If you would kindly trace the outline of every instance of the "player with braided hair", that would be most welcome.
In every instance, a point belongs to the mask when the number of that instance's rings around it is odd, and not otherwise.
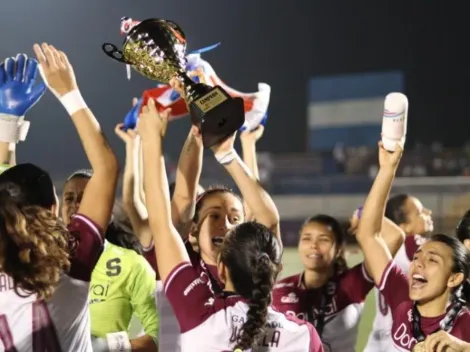
[[[356,237],[364,253],[365,261],[371,275],[387,303],[391,308],[393,324],[391,334],[393,343],[389,346],[388,351],[451,351],[466,352],[470,350],[470,313],[465,306],[465,298],[468,298],[468,286],[467,279],[470,273],[470,253],[460,241],[456,238],[440,234],[432,236],[416,251],[411,262],[408,277],[394,262],[381,237],[381,225],[386,203],[403,150],[397,145],[395,152],[388,152],[379,142],[379,160],[380,168],[370,192],[366,200]]]
[[[321,352],[323,349],[317,333],[311,324],[288,317],[270,308],[272,289],[281,265],[282,246],[279,237],[270,229],[260,223],[250,222],[235,224],[227,232],[226,217],[221,225],[225,230],[216,265],[219,279],[224,285],[221,295],[214,295],[208,275],[202,275],[192,264],[182,239],[172,223],[168,182],[165,169],[162,143],[168,121],[169,111],[158,114],[154,102],[151,98],[140,116],[137,129],[142,139],[144,170],[144,186],[150,225],[155,243],[156,257],[161,278],[164,284],[165,293],[172,306],[179,323],[181,332],[181,351],[234,351],[232,349],[274,351],[310,351]],[[241,166],[234,151],[228,151],[222,159],[227,168],[231,168],[234,175],[239,171],[252,177],[249,172]],[[208,209],[206,216],[216,215],[223,203],[215,209]],[[222,144],[233,146],[233,136]]]

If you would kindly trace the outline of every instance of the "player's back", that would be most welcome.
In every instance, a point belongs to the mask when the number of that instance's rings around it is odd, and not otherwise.
[[[91,346],[89,338],[89,321],[86,302],[88,286],[86,283],[73,279],[66,275],[62,276],[52,297],[46,301],[40,301],[33,295],[22,297],[16,294],[13,288],[13,280],[5,274],[1,273],[0,278],[0,313],[0,351],[11,352],[49,352],[70,351],[69,346],[76,351],[91,351]]]
[[[82,215],[75,215],[68,227],[69,231],[76,234],[80,239],[71,258],[71,268],[68,274],[62,274],[53,294],[47,301],[37,300],[36,295],[29,295],[19,290],[19,296],[14,289],[13,280],[4,273],[0,273],[0,352],[92,352],[88,308],[88,293],[91,274],[102,248],[102,231],[89,219]]]
[[[181,352],[201,351],[208,352],[218,352],[233,351],[238,337],[247,318],[248,310],[248,304],[241,296],[226,292],[220,295],[214,295],[211,289],[211,284],[206,275],[202,275],[188,262],[184,262],[173,269],[165,281],[164,290],[172,306],[180,327],[181,335]],[[311,324],[295,318],[288,317],[272,308],[268,308],[267,322],[265,326],[265,335],[259,341],[260,345],[257,352],[279,351],[286,352],[324,352],[319,336]]]
[[[214,298],[214,309],[211,315],[197,327],[182,334],[182,352],[199,350],[219,352],[222,351],[232,351],[237,338],[241,333],[243,324],[247,319],[248,305],[242,300],[240,296],[231,296],[223,298]],[[303,321],[293,318],[287,317],[281,313],[269,307],[265,334],[260,341],[259,351],[307,352],[314,351],[321,351],[321,345],[320,340],[312,325]],[[312,349],[316,343],[318,349]],[[205,304],[212,304],[210,301]]]

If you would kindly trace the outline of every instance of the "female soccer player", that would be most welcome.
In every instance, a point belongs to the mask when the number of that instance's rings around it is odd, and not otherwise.
[[[404,242],[394,259],[395,263],[403,272],[407,273],[411,262],[414,255],[419,246],[423,244],[426,239],[425,234],[433,231],[434,227],[432,219],[432,212],[423,206],[419,199],[408,194],[399,194],[391,197],[387,202],[385,210],[385,217],[396,224],[407,234]],[[392,342],[391,334],[392,324],[392,315],[389,307],[385,302],[384,297],[376,287],[375,292],[375,298],[376,312],[372,330],[369,336],[368,342],[364,351],[367,352],[386,352]]]
[[[141,245],[133,234],[125,230],[123,224],[118,221],[122,216],[119,206],[115,206],[113,218],[105,234],[105,240],[104,250],[93,271],[90,290],[90,305],[91,333],[93,337],[93,352],[111,352],[118,351],[116,347],[117,341],[121,341],[127,350],[138,351],[156,351],[156,341],[158,334],[158,316],[155,304],[154,293],[156,288],[155,273],[149,264],[141,254]],[[75,172],[69,177],[63,188],[61,214],[66,225],[79,208],[82,200],[83,194],[93,174],[91,170],[82,169]],[[145,335],[130,340],[129,333],[130,321],[134,313],[144,328]]]
[[[392,343],[387,350],[411,351],[448,351],[463,352],[470,351],[470,313],[465,307],[470,298],[469,286],[466,280],[470,271],[470,252],[455,238],[444,235],[434,235],[420,247],[414,256],[407,277],[391,258],[390,253],[383,244],[381,237],[381,220],[384,215],[386,202],[402,153],[401,148],[397,145],[395,152],[389,153],[379,142],[379,159],[380,169],[366,201],[356,237],[364,253],[366,263],[375,282],[391,309],[393,322],[392,331]]]
[[[226,286],[221,296],[214,296],[207,276],[201,276],[200,271],[191,264],[189,256],[182,240],[172,223],[169,195],[162,146],[168,120],[169,111],[158,114],[154,103],[151,99],[138,120],[138,131],[142,138],[144,158],[144,185],[150,224],[155,242],[156,255],[166,294],[178,319],[182,335],[181,351],[231,351],[235,348],[242,351],[258,347],[268,351],[323,351],[318,335],[310,324],[291,320],[270,308],[272,289],[281,264],[281,244],[279,238],[260,222],[265,219],[257,218],[259,222],[238,223],[234,218],[243,216],[240,210],[229,206],[230,195],[222,194],[224,198],[207,198],[205,216],[209,218],[209,223],[202,225],[216,230],[225,239],[220,245],[220,254],[217,260],[219,278]],[[217,157],[241,185],[242,192],[259,193],[257,184],[242,183],[241,173],[252,181],[250,173],[239,160],[233,149],[234,136],[213,148]]]
[[[79,210],[66,228],[58,217],[58,201],[52,181],[47,172],[31,164],[23,164],[12,167],[0,175],[0,253],[1,281],[6,283],[0,291],[0,349],[7,352],[20,351],[90,351],[91,345],[88,315],[88,293],[91,274],[101,252],[103,243],[103,231],[108,225],[111,213],[118,173],[118,165],[115,156],[106,141],[96,120],[81,97],[72,68],[65,54],[45,43],[34,47],[43,80],[69,113],[79,135],[88,158],[95,171],[86,189]]]
[[[310,322],[315,326],[321,338],[326,351],[346,352],[355,350],[358,328],[364,306],[364,301],[367,295],[373,287],[373,280],[368,276],[364,263],[348,268],[344,257],[345,235],[339,222],[333,217],[320,214],[307,219],[300,231],[298,250],[304,267],[304,272],[286,278],[276,284],[273,299],[273,306],[281,312],[292,315]],[[385,220],[387,246],[394,255],[402,244],[404,235],[403,231],[389,220]]]
[[[218,278],[216,264],[221,242],[228,229],[243,221],[247,209],[255,209],[255,211],[248,211],[250,218],[255,217],[278,233],[279,220],[277,210],[268,194],[264,191],[255,178],[249,177],[244,173],[232,174],[243,194],[245,199],[245,208],[239,197],[228,189],[223,187],[212,187],[201,195],[197,195],[199,188],[199,179],[202,167],[203,146],[197,127],[192,127],[181,153],[176,174],[175,188],[171,203],[173,223],[184,240],[193,266],[198,269],[201,275],[209,278],[213,291],[222,292],[223,284]],[[158,284],[157,299],[161,320],[166,323],[161,324],[159,341],[161,349],[166,350],[179,351],[180,341],[180,335],[175,316]],[[246,158],[251,164],[256,163],[255,146],[256,141],[261,135],[262,129],[251,133],[243,133],[243,144],[244,156],[249,153],[252,159]],[[143,238],[150,238],[151,232],[148,226],[148,222],[139,221],[136,211],[129,208],[128,212],[136,214],[137,223],[135,227]],[[173,79],[170,83],[180,94],[184,94],[180,82]],[[197,247],[190,241],[191,237],[197,239]],[[123,192],[125,200],[127,193],[131,198],[131,191]],[[143,243],[152,243],[150,239]],[[152,260],[155,261],[155,255]]]

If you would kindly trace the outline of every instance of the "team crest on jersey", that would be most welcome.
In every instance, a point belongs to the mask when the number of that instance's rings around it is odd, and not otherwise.
[[[210,297],[212,298],[210,298],[205,302],[204,306],[211,306],[213,305],[215,300],[213,299],[215,298]]]
[[[291,292],[286,296],[281,297],[281,302],[284,303],[295,303],[299,302],[299,299],[295,293]]]
[[[413,316],[411,308],[407,313],[408,321],[411,322],[413,321]]]

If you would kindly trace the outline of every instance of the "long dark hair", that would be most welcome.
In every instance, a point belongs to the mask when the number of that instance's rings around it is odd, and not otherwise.
[[[384,216],[397,225],[405,224],[408,221],[404,207],[406,202],[411,196],[407,194],[398,194],[389,198],[386,204],[385,212]]]
[[[40,168],[32,164],[20,164],[7,170],[0,175],[0,270],[8,275],[13,279],[15,292],[20,296],[28,296],[35,293],[41,299],[49,298],[53,293],[62,273],[69,270],[70,266],[69,256],[76,243],[76,239],[68,232],[65,226],[50,209],[57,204],[54,187],[49,174]]]
[[[132,226],[123,206],[120,202],[116,201],[113,210],[112,219],[107,228],[105,234],[106,240],[115,245],[120,247],[133,250],[139,254],[143,254],[143,249],[137,237],[133,233]],[[67,179],[66,183],[76,178],[89,179],[92,177],[93,173],[92,169],[79,169],[72,173]]]
[[[461,306],[465,304],[470,308],[470,285],[468,281],[470,274],[470,253],[467,249],[457,238],[441,234],[435,234],[430,239],[430,241],[434,241],[442,243],[446,245],[452,249],[452,258],[453,264],[452,269],[452,273],[462,273],[464,277],[464,281],[459,287],[454,290],[453,299],[454,304],[454,309],[459,309],[455,305],[459,305]]]
[[[317,223],[326,227],[330,228],[335,238],[335,242],[338,250],[341,251],[337,257],[334,264],[335,268],[335,273],[340,274],[349,268],[345,257],[344,248],[346,240],[346,235],[344,230],[338,220],[331,216],[323,214],[317,214],[305,220],[302,226],[302,228],[309,224],[313,223]]]
[[[108,227],[105,234],[105,238],[111,243],[120,247],[133,250],[138,253],[142,255],[143,251],[142,245],[138,239],[133,233],[132,226],[128,217],[125,212],[124,208],[120,202],[115,202],[113,212],[113,218]]]
[[[206,199],[213,195],[220,194],[229,193],[233,195],[241,201],[241,199],[239,195],[229,188],[225,186],[211,186],[205,190],[196,200],[195,213],[193,220],[193,222],[197,224],[199,222],[200,218],[200,212],[204,203]]]
[[[456,228],[456,235],[458,239],[462,242],[463,242],[468,239],[470,239],[470,210],[468,210],[463,216],[458,224]]]
[[[266,324],[269,306],[272,300],[271,292],[280,269],[281,259],[281,244],[274,234],[266,227],[256,222],[246,222],[235,227],[226,237],[221,253],[220,261],[227,267],[236,292],[248,301],[249,309],[247,313],[247,319],[244,323],[237,341],[236,348],[246,350],[253,347],[263,332]]]

